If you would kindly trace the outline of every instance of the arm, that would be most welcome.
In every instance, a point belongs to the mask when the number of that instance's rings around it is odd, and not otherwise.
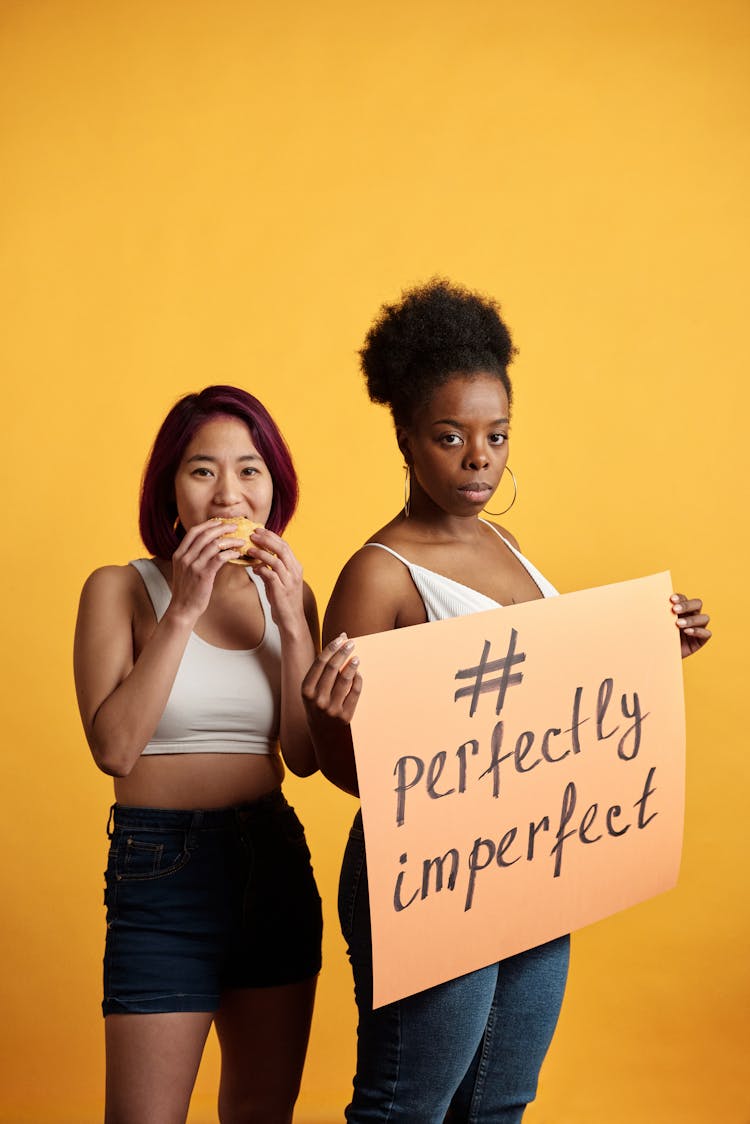
[[[74,671],[79,707],[86,737],[95,761],[101,770],[113,776],[128,776],[155,731],[167,701],[189,637],[195,623],[208,604],[216,572],[230,557],[239,557],[236,550],[217,551],[216,539],[227,535],[226,527],[212,522],[191,528],[173,557],[173,582],[172,601],[136,660],[133,649],[133,624],[140,579],[132,567],[108,567],[95,571],[86,582],[81,597],[74,644]]]
[[[398,626],[399,607],[411,581],[405,568],[383,551],[363,548],[347,563],[336,584],[325,617],[323,635],[325,645],[305,677],[302,689],[309,724],[319,764],[324,775],[345,792],[358,795],[358,785],[350,725],[363,684],[354,643],[349,637],[391,630]]]
[[[251,536],[256,560],[252,567],[264,583],[273,618],[279,629],[282,650],[281,671],[280,744],[285,763],[297,776],[307,776],[317,771],[318,765],[301,697],[302,680],[318,650],[320,629],[316,602],[312,591],[303,580],[302,567],[287,544],[277,534],[260,527]]]

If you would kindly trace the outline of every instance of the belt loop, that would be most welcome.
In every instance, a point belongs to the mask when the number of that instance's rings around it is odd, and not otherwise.
[[[114,816],[116,805],[114,804],[110,807],[109,814],[107,825],[107,834],[109,839],[111,840],[113,833]]]

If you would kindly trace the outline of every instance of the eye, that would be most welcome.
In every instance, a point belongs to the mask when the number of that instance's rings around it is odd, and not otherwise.
[[[204,466],[198,466],[192,470],[191,475],[203,478],[211,476],[211,470]]]
[[[241,475],[246,478],[251,477],[258,475],[259,471],[256,467],[251,466],[247,466],[242,469]]]
[[[498,446],[502,446],[508,439],[508,435],[499,432],[490,434],[489,440],[492,445]]]
[[[448,447],[455,447],[461,444],[462,440],[460,435],[456,433],[447,433],[439,436],[439,442]]]

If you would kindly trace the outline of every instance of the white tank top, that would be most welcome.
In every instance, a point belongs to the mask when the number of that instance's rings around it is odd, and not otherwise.
[[[143,751],[143,755],[198,753],[236,753],[269,755],[278,752],[278,739],[281,684],[281,641],[261,579],[248,570],[248,576],[257,588],[265,620],[264,634],[259,646],[250,650],[233,650],[216,647],[191,633],[167,703],[154,735]],[[144,582],[158,621],[162,617],[171,600],[170,586],[152,559],[139,559],[131,562]]]
[[[499,603],[474,589],[429,569],[413,563],[383,544],[372,541],[364,544],[385,550],[406,566],[424,604],[429,622],[466,615],[499,607]],[[521,563],[530,575],[544,597],[558,596],[558,590],[509,542],[500,533],[497,528],[485,520],[479,520],[491,528]]]

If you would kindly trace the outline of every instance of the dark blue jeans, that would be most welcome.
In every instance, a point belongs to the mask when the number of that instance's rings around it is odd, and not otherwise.
[[[343,862],[339,892],[339,915],[352,966],[359,1017],[357,1063],[352,1101],[345,1114],[350,1124],[401,1122],[415,1124],[517,1124],[536,1092],[538,1074],[557,1023],[567,975],[570,939],[566,936],[373,1011],[372,1006],[372,950],[364,837],[359,813],[352,828]]]

